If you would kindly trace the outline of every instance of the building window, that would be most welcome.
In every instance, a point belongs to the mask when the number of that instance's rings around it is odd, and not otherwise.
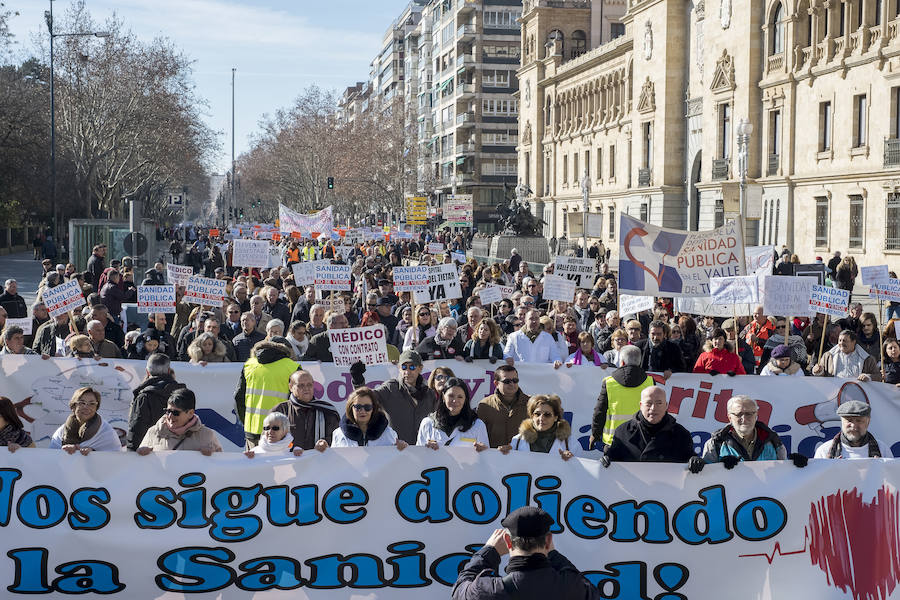
[[[623,23],[610,23],[610,40],[615,39],[621,37],[625,35],[625,27]]]
[[[854,121],[853,125],[854,137],[854,147],[862,147],[867,145],[867,96],[863,94],[854,97]]]
[[[586,150],[584,153],[584,163],[585,175],[590,179],[590,151]]]
[[[568,231],[568,208],[563,208],[562,223],[562,229],[563,237],[567,237]]]
[[[598,147],[596,151],[596,178],[598,181],[602,180],[602,148]]]
[[[577,30],[572,33],[572,43],[571,58],[575,58],[585,53],[587,48],[586,33],[581,30]]]
[[[862,195],[850,195],[850,202],[849,227],[849,248],[863,248],[864,224],[864,203]]]
[[[639,220],[645,222],[649,222],[649,213],[648,215],[649,209],[647,203],[641,203],[640,208],[639,216]]]
[[[550,195],[551,168],[551,160],[549,156],[547,156],[545,162],[545,171],[544,175],[545,187],[545,195],[548,196]]]
[[[831,101],[820,102],[819,109],[819,151],[825,151],[831,150],[832,142],[832,105]]]
[[[524,180],[527,187],[532,188],[530,174],[531,176],[530,165],[530,152],[526,152],[524,156],[525,176]]]
[[[777,174],[778,162],[780,154],[782,135],[782,115],[781,110],[774,110],[770,112],[769,123],[769,145],[770,165],[768,175]]]
[[[610,205],[608,209],[609,217],[609,225],[608,240],[615,240],[616,223],[615,218],[615,207]]]
[[[579,155],[576,151],[572,156],[572,164],[573,166],[572,171],[572,175],[573,183],[577,184],[580,179],[579,159]]]
[[[719,158],[728,159],[730,156],[731,122],[732,117],[730,104],[726,103],[720,105],[719,110]]]
[[[780,2],[775,9],[771,25],[772,39],[770,46],[770,55],[779,54],[783,52],[784,44],[783,8]]]
[[[557,40],[560,46],[560,53],[564,56],[565,45],[563,33],[559,29],[555,29],[548,34],[547,41],[547,47],[552,48]]]
[[[828,237],[829,201],[827,197],[816,197],[815,238],[815,246],[818,248],[824,248],[828,246]]]
[[[642,124],[642,140],[643,144],[642,167],[646,169],[650,168],[653,159],[652,152],[652,123],[647,122]]]
[[[876,0],[875,3],[874,17],[873,21],[873,25],[877,26],[881,26],[881,23],[882,0]]]
[[[900,87],[893,87],[891,91],[890,124],[889,137],[896,139],[900,137]],[[898,1],[898,6],[900,6],[900,1]]]
[[[722,227],[724,224],[724,200],[722,199],[715,200],[714,217],[714,228]]]
[[[885,250],[900,250],[900,194],[892,193],[887,195],[885,230]]]
[[[563,155],[562,160],[563,164],[562,181],[563,185],[567,185],[568,181],[568,155]]]
[[[611,180],[614,180],[616,176],[616,160],[615,145],[610,145],[609,150],[609,173],[608,175]]]

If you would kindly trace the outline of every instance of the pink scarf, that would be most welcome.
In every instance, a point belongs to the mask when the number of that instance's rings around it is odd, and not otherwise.
[[[186,433],[188,429],[199,423],[199,417],[195,414],[191,420],[187,422],[184,426],[176,428],[167,426],[171,432],[177,436],[182,436]]]
[[[595,366],[602,366],[604,362],[600,354],[595,351],[597,350],[592,350],[592,359]],[[581,365],[583,356],[581,349],[580,348],[574,353],[573,365]]]

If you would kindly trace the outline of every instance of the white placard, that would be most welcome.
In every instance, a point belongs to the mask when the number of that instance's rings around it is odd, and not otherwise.
[[[483,305],[486,305],[500,302],[503,298],[499,286],[492,285],[482,288],[478,293]]]
[[[393,268],[392,273],[394,289],[398,292],[403,291],[418,291],[427,290],[428,286],[428,280],[429,266],[398,266]]]
[[[737,305],[744,304],[755,304],[759,302],[759,293],[758,278],[754,275],[749,276],[727,277],[714,277],[710,279],[710,293],[711,302],[715,304]]]
[[[138,305],[137,309],[138,313],[175,313],[176,295],[174,283],[167,285],[162,285],[140,286],[137,288],[138,296]]]
[[[85,298],[77,280],[74,279],[53,288],[45,288],[42,295],[42,298],[49,312],[50,317],[54,318],[59,315],[78,308],[86,304]]]
[[[576,289],[576,282],[554,274],[549,274],[544,276],[543,281],[543,292],[542,296],[544,300],[559,300],[569,302],[573,302]]]
[[[596,260],[588,258],[582,258],[562,256],[557,256],[554,260],[554,269],[553,274],[574,281],[577,288],[589,289],[593,287],[596,269]]]
[[[346,313],[345,303],[343,297],[339,295],[333,296],[329,295],[316,300],[316,304],[322,305],[327,311],[343,313]]]
[[[889,270],[888,265],[869,266],[864,266],[860,267],[861,281],[863,285],[868,285],[887,284],[890,280]]]
[[[432,255],[441,254],[445,251],[445,245],[441,243],[435,242],[431,242],[427,244],[427,252]]]
[[[166,265],[167,269],[167,279],[168,283],[178,286],[186,286],[188,281],[194,274],[192,265],[179,265],[170,263]]]
[[[467,259],[465,252],[459,251],[451,251],[451,258],[453,261],[457,261],[461,263],[466,263]]]
[[[182,298],[181,303],[195,303],[204,306],[220,306],[225,295],[226,281],[217,279],[197,276],[192,276],[187,282],[185,295]]]
[[[237,239],[233,241],[233,253],[232,264],[235,266],[265,268],[270,267],[269,251],[270,245],[267,241],[261,241],[246,239]]]
[[[364,327],[329,330],[330,349],[334,359],[335,366],[348,367],[359,361],[367,365],[384,364],[390,362],[387,355],[386,328],[380,324]]]
[[[774,255],[774,246],[768,245],[766,246],[755,246],[745,247],[746,274],[751,275],[756,274],[771,275],[773,268],[775,256]]]
[[[24,336],[28,336],[32,334],[32,330],[33,320],[29,317],[24,318],[20,318],[16,319],[7,318],[5,326],[7,328],[13,326],[17,326],[22,328]]]
[[[331,262],[327,260],[320,260],[316,261],[306,261],[292,264],[292,269],[294,276],[295,285],[300,286],[313,285],[315,282],[315,266],[318,264],[327,264]]]
[[[350,256],[354,249],[352,246],[345,245],[341,245],[336,248],[337,251],[345,262],[348,261]]]
[[[320,261],[315,264],[315,277],[314,284],[317,290],[344,291],[351,291],[351,265],[346,265],[330,264],[330,261],[325,261]]]
[[[456,268],[453,264],[443,264],[429,267],[429,285],[427,290],[418,291],[414,292],[414,297],[416,302],[421,304],[431,302],[437,300],[448,300],[462,297],[461,289]]]
[[[810,307],[810,301],[812,286],[816,284],[816,279],[809,277],[765,276],[765,290],[763,296],[763,307],[766,314],[772,316],[794,317],[811,315],[813,312]]]
[[[847,316],[850,297],[850,291],[816,284],[812,286],[810,300],[811,312],[825,314],[833,317],[842,318]]]
[[[352,246],[355,244],[364,242],[364,232],[360,230],[352,229],[354,230],[346,230],[344,238],[344,243]]]
[[[624,319],[628,316],[635,315],[643,311],[652,309],[654,305],[654,297],[650,296],[636,296],[620,293],[618,296],[618,310],[621,318]]]
[[[896,279],[889,279],[888,283],[883,283],[872,286],[870,290],[870,296],[881,301],[887,301],[900,302],[900,280]]]

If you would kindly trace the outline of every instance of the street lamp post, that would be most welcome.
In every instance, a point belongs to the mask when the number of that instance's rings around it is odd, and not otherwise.
[[[749,143],[753,130],[753,126],[746,118],[742,118],[739,122],[737,128],[738,155],[739,185],[739,220],[742,238],[745,238],[746,233],[745,228],[745,214],[746,180],[748,169],[748,161]]]
[[[45,19],[48,29],[50,40],[50,81],[51,107],[51,227],[54,240],[58,240],[58,229],[56,205],[56,179],[55,142],[55,88],[54,65],[54,40],[58,37],[86,37],[91,36],[101,38],[110,38],[110,32],[57,33],[54,32],[53,5],[54,0],[50,0],[50,10],[45,12]]]
[[[589,197],[591,189],[591,183],[587,168],[586,166],[583,178],[581,180],[581,185],[583,205],[583,213],[582,218],[583,222],[582,249],[582,257],[587,259],[587,216],[589,208]]]

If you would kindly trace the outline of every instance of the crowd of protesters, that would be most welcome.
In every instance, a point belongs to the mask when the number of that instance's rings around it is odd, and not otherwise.
[[[230,242],[189,229],[186,235],[170,235],[172,261],[193,265],[195,273],[225,280],[226,299],[214,309],[181,302],[185,289],[177,286],[175,313],[150,314],[145,328],[124,321],[122,308],[137,297],[133,262],[126,257],[108,259],[106,246],[96,245],[83,270],[45,260],[37,298],[29,312],[14,280],[6,280],[0,300],[0,354],[39,354],[44,357],[123,358],[146,361],[146,379],[135,391],[125,446],[140,454],[169,449],[221,450],[214,435],[198,419],[195,394],[176,381],[173,364],[243,363],[240,380],[235,382],[235,410],[245,429],[248,455],[357,445],[446,446],[553,453],[568,461],[573,455],[570,427],[563,417],[565,399],[555,395],[530,395],[519,387],[518,368],[527,363],[547,363],[558,369],[597,369],[600,385],[591,433],[591,446],[604,451],[604,464],[621,459],[684,462],[696,473],[707,462],[788,458],[777,435],[757,420],[754,400],[736,395],[727,405],[731,424],[716,434],[700,455],[695,452],[689,435],[666,410],[665,395],[648,374],[702,373],[725,377],[737,375],[838,377],[900,385],[900,347],[896,338],[897,305],[889,305],[886,323],[854,301],[847,317],[826,325],[822,319],[765,314],[762,307],[734,319],[676,313],[672,298],[656,298],[653,309],[634,315],[619,314],[617,282],[604,249],[587,253],[597,259],[597,274],[590,288],[577,290],[571,302],[543,298],[543,279],[555,266],[530,264],[514,249],[508,259],[491,263],[453,260],[454,252],[467,250],[472,237],[446,233],[342,245],[332,240],[277,239],[281,265],[263,269],[234,267]],[[380,324],[387,334],[389,356],[401,368],[397,377],[372,388],[366,386],[365,366],[358,362],[351,370],[355,390],[340,415],[332,404],[313,398],[313,377],[301,368],[300,361],[332,362],[329,330]],[[83,387],[72,397],[70,418],[53,437],[52,445],[72,452],[111,449],[111,433],[98,414],[101,399],[98,390]],[[393,269],[399,265],[454,263],[459,273],[460,297],[423,304],[413,303],[410,292],[393,289]],[[312,286],[295,286],[292,264],[321,258],[352,266],[352,289],[323,300]],[[468,384],[444,366],[423,377],[425,359],[493,362],[496,392],[472,407]],[[76,279],[87,301],[82,309],[50,318],[42,299],[43,290]],[[884,450],[867,432],[868,406],[846,408],[855,425],[838,436],[853,457],[864,443],[873,455]],[[828,283],[851,290],[858,274],[855,264],[837,253],[824,267]],[[0,400],[0,445],[30,446],[14,411],[4,411]],[[513,292],[495,305],[484,305],[479,293],[492,283],[513,288]],[[138,277],[142,286],[165,283],[165,265],[159,262]],[[799,259],[785,250],[774,263],[773,272],[787,274]],[[32,318],[30,335],[6,319]],[[427,254],[428,243],[444,243],[444,253]],[[802,467],[803,457],[792,455],[795,464]]]

